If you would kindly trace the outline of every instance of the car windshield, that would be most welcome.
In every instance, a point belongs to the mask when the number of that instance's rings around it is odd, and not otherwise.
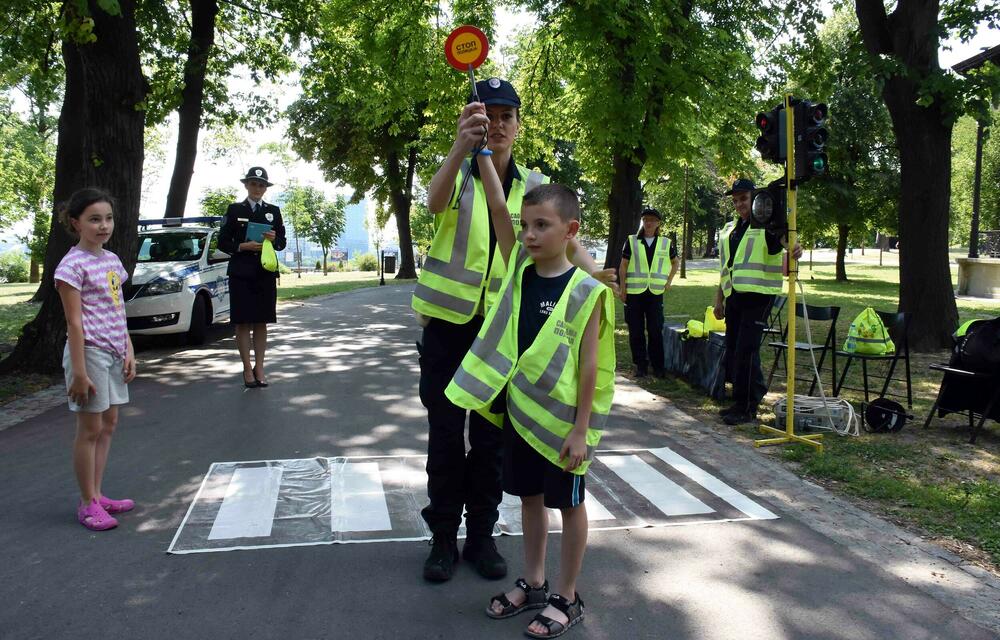
[[[140,245],[138,257],[138,263],[182,261],[198,260],[201,256],[207,234],[203,232],[172,232],[140,235]]]

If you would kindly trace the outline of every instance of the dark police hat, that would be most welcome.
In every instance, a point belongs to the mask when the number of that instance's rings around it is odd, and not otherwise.
[[[729,196],[738,192],[751,191],[755,190],[755,185],[753,181],[741,177],[734,182],[732,188],[724,193],[724,195]]]
[[[521,101],[514,87],[507,81],[495,77],[484,80],[481,80],[476,83],[476,91],[479,97],[479,101],[487,105],[501,105],[512,106],[518,108],[521,106]],[[473,96],[469,96],[469,103],[474,100]]]
[[[246,177],[240,179],[241,182],[245,184],[249,181],[253,180],[265,183],[269,188],[273,184],[268,179],[267,171],[262,167],[251,167],[248,171]]]
[[[641,216],[643,217],[648,216],[652,216],[662,221],[662,215],[657,209],[649,207],[651,208],[646,208],[642,210]]]

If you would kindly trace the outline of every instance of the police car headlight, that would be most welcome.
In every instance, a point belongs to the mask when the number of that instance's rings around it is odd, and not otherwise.
[[[182,282],[179,280],[171,280],[152,283],[145,286],[137,297],[154,296],[176,293],[182,291]]]

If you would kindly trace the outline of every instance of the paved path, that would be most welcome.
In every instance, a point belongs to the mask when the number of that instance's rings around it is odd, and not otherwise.
[[[317,457],[421,454],[426,446],[425,414],[417,398],[416,328],[407,309],[411,286],[391,286],[336,295],[283,307],[271,344],[268,389],[244,391],[231,337],[200,348],[146,351],[114,444],[105,485],[112,494],[133,496],[140,505],[112,532],[89,534],[74,521],[74,484],[70,463],[73,418],[62,406],[0,431],[0,512],[6,516],[0,534],[0,637],[5,639],[81,637],[130,638],[519,638],[528,617],[494,622],[481,613],[490,595],[508,584],[485,582],[464,564],[450,583],[432,586],[419,578],[427,543],[394,542],[170,555],[165,552],[212,462]],[[622,381],[603,447],[611,449],[670,447],[781,516],[773,520],[592,532],[580,590],[588,605],[587,622],[569,638],[793,639],[988,639],[1000,628],[997,581],[960,566],[957,559],[855,509],[783,470],[768,458],[699,423],[664,402]],[[499,539],[516,577],[520,563],[520,537]]]

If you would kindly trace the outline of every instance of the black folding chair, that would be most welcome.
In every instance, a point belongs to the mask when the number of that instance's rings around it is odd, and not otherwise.
[[[769,338],[776,338],[785,339],[785,333],[783,321],[783,314],[784,308],[787,302],[787,296],[781,295],[776,295],[768,314],[767,325],[762,334],[762,343]]]
[[[817,369],[821,371],[828,351],[831,355],[831,366],[832,370],[831,389],[836,386],[836,325],[840,310],[839,306],[822,306],[804,305],[800,302],[796,306],[796,317],[803,318],[806,310],[814,342],[795,342],[794,347],[797,352],[807,352],[818,353]],[[768,379],[769,388],[775,374],[779,360],[788,348],[787,333],[787,325],[784,329],[784,339],[780,341],[769,342],[769,346],[775,349],[775,355]],[[816,333],[813,329],[813,322],[822,323],[829,322],[825,340],[821,343],[815,342]],[[819,380],[817,373],[813,373],[809,394],[812,395]],[[787,357],[785,367],[787,371]],[[810,368],[812,363],[810,358]]]
[[[971,371],[945,364],[932,364],[928,367],[933,370],[942,371],[944,375],[937,396],[923,427],[928,428],[935,413],[939,410],[949,413],[967,414],[971,434],[969,442],[974,444],[987,418],[991,416],[994,409],[1000,405],[1000,375]],[[974,396],[980,399],[985,399],[985,406],[980,413],[973,407],[954,407],[942,405],[946,390],[949,386],[949,376],[952,384],[958,383],[964,386],[971,385],[976,385]],[[979,415],[978,423],[974,420]],[[984,393],[977,393],[981,389]]]
[[[869,380],[868,361],[889,362],[879,397],[890,395],[902,397],[901,394],[889,394],[888,389],[898,362],[903,359],[905,366],[906,398],[908,408],[912,409],[912,387],[908,338],[910,315],[905,312],[891,312],[875,311],[893,338],[896,348],[894,353],[885,355],[865,354],[836,350],[836,354],[847,358],[837,384],[834,388],[833,396],[838,396],[842,389],[861,391],[862,389],[843,385],[851,364],[856,360],[860,360],[862,367],[863,387],[865,404],[869,403]]]

